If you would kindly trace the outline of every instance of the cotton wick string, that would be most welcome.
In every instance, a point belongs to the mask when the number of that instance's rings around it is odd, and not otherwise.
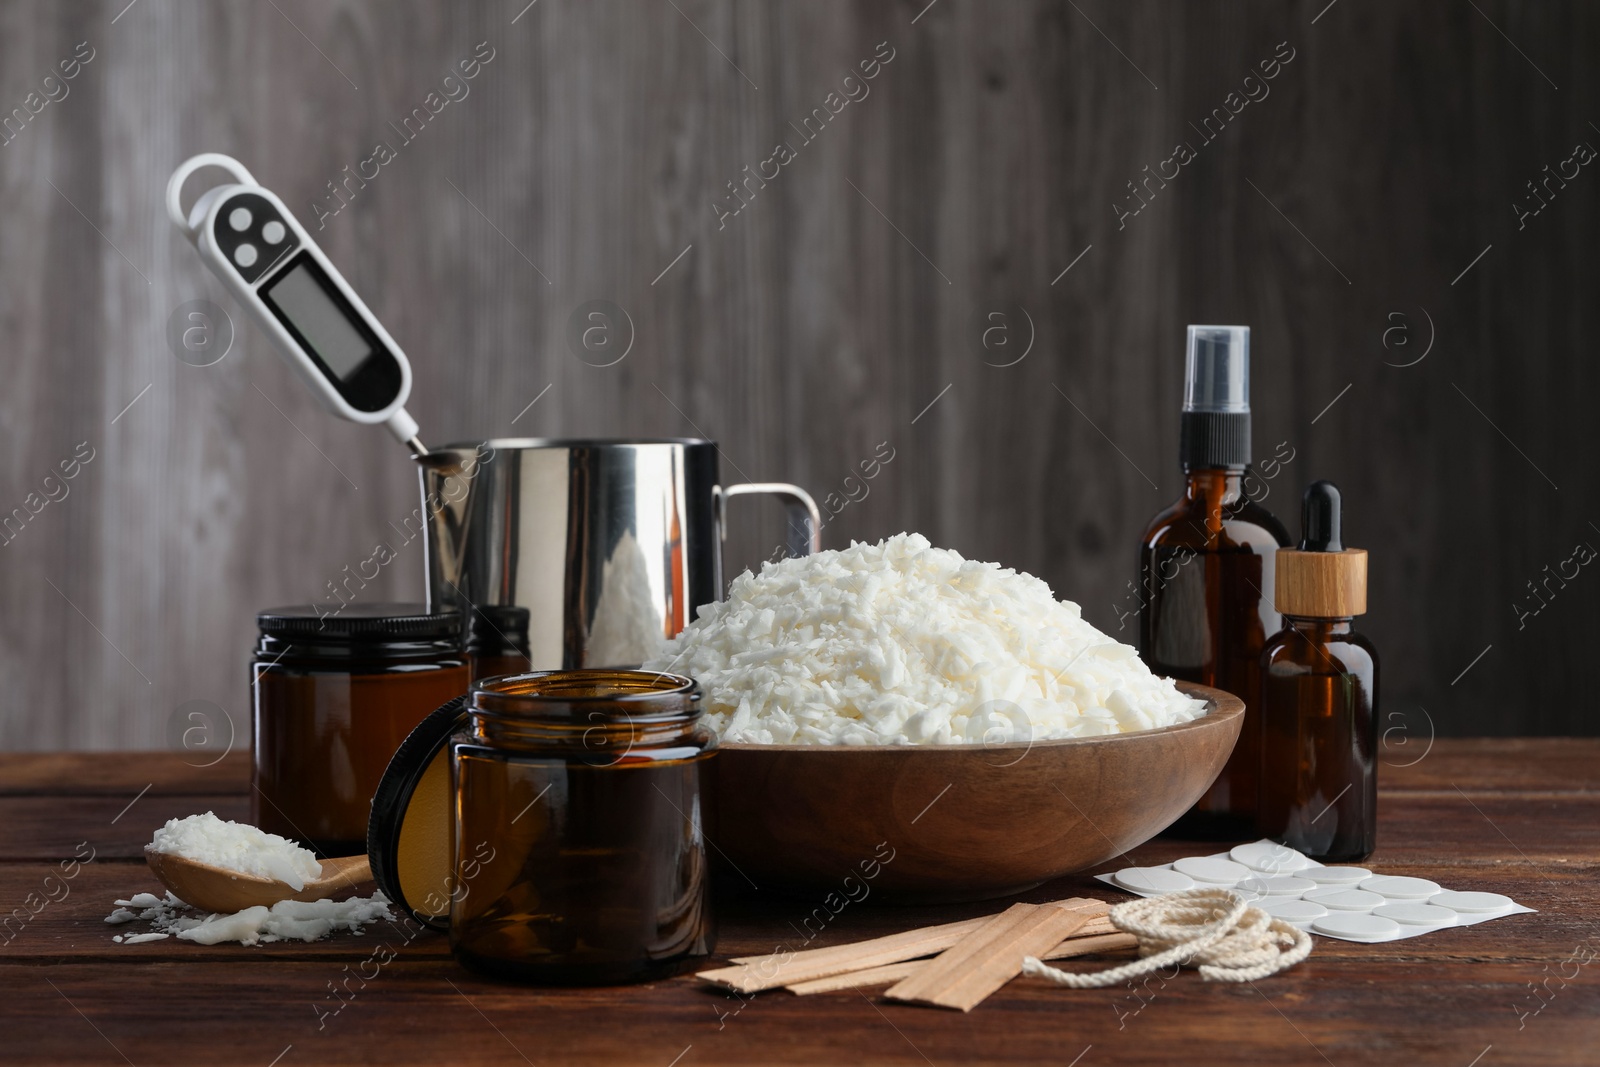
[[[1237,982],[1251,981],[1277,973],[1305,959],[1311,951],[1311,938],[1303,931],[1248,904],[1244,897],[1229,890],[1200,888],[1127,902],[1113,907],[1108,916],[1115,926],[1138,937],[1140,960],[1099,972],[1073,973],[1056,969],[1031,956],[1024,959],[1023,973],[1073,988],[1098,988],[1122,984],[1128,980],[1175,965],[1195,965],[1204,979]]]

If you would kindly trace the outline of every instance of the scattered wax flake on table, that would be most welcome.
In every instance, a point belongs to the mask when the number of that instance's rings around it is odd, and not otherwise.
[[[767,564],[734,580],[727,599],[710,604],[644,668],[694,676],[705,694],[705,720],[725,741],[775,744],[991,744],[1113,734],[1168,727],[1203,715],[1205,704],[1178,691],[1172,680],[1154,675],[1131,648],[1083,621],[1078,604],[1057,600],[1044,580],[932,546],[921,534],[900,534],[886,540]]]
[[[162,897],[143,892],[125,900],[115,900],[115,910],[104,919],[107,924],[120,925],[135,921],[150,922],[149,932],[114,935],[113,940],[122,944],[134,944],[173,937],[206,945],[228,942],[255,945],[285,940],[316,941],[340,929],[360,934],[363,926],[379,920],[393,920],[395,916],[382,893],[336,901],[330,899],[308,902],[284,900],[270,907],[257,906],[232,914],[207,914],[196,910],[169,892]]]
[[[284,882],[296,891],[303,889],[305,883],[321,877],[321,866],[311,851],[283,837],[268,833],[254,826],[220,819],[210,812],[181,819],[172,819],[156,832],[146,850],[175,855],[223,869]]]

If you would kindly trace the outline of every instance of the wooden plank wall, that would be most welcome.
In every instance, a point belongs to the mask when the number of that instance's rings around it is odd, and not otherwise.
[[[1294,449],[1266,498],[1294,526],[1300,485],[1327,476],[1346,490],[1349,541],[1373,551],[1372,613],[1362,624],[1382,650],[1386,723],[1414,734],[1595,733],[1599,721],[1582,672],[1600,632],[1591,605],[1600,581],[1571,560],[1580,541],[1600,545],[1592,458],[1597,212],[1600,173],[1570,160],[1579,141],[1600,147],[1594,64],[1600,15],[1571,3],[1268,3],[622,0],[479,3],[9,2],[0,7],[0,114],[22,109],[1,151],[0,515],[56,494],[0,546],[0,748],[161,747],[194,700],[248,723],[246,656],[258,607],[317,597],[414,506],[410,466],[391,440],[322,415],[235,309],[233,350],[210,368],[180,363],[165,340],[169,317],[188,300],[232,306],[164,216],[161,193],[175,164],[203,149],[236,153],[313,227],[331,182],[388,142],[395,156],[323,226],[323,245],[414,360],[414,411],[429,441],[505,435],[712,435],[722,443],[730,480],[794,479],[824,498],[885,441],[896,457],[824,531],[829,546],[912,528],[964,553],[1038,573],[1114,634],[1142,523],[1178,492],[1176,421],[1185,322],[1252,325],[1257,456]],[[567,340],[573,311],[596,299],[627,310],[633,347],[612,367],[580,359]],[[392,127],[408,115],[484,42],[493,55],[409,144]],[[809,142],[796,126],[876,53],[878,74]],[[732,563],[760,558],[776,540],[777,510],[752,507],[728,545]],[[736,215],[726,184],[763,165],[783,140],[795,155]],[[378,583],[392,596],[419,595],[421,552],[412,545]],[[1195,157],[1134,201],[1128,184],[1164,169],[1181,141]],[[1257,95],[1209,141],[1196,128],[1247,91]],[[93,54],[69,83],[42,81],[83,42]],[[1567,173],[1536,203],[1526,185],[1548,166]],[[71,482],[44,479],[83,446]],[[1276,54],[1276,78],[1244,81]]]

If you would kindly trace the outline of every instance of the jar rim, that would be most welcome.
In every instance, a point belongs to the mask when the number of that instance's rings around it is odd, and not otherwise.
[[[483,678],[473,683],[472,692],[486,692],[536,701],[555,700],[566,702],[577,700],[627,701],[690,693],[698,684],[690,677],[669,672],[619,668],[578,668],[574,669],[549,669]],[[571,691],[584,686],[595,687],[607,679],[641,680],[650,679],[648,684],[632,691],[582,694]],[[533,692],[530,687],[541,683],[549,687],[547,692]]]
[[[608,709],[622,717],[637,721],[665,720],[699,716],[702,696],[697,682],[690,677],[667,672],[603,668],[586,668],[565,670],[543,670],[480,679],[471,685],[467,708],[472,714],[511,718],[565,719],[575,712],[594,712]]]

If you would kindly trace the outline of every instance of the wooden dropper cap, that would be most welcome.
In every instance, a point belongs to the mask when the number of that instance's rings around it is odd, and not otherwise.
[[[1303,500],[1303,537],[1298,549],[1279,549],[1276,555],[1274,607],[1282,614],[1311,618],[1346,618],[1366,613],[1367,551],[1343,548],[1341,541],[1341,496],[1335,484],[1320,480],[1307,488]]]

